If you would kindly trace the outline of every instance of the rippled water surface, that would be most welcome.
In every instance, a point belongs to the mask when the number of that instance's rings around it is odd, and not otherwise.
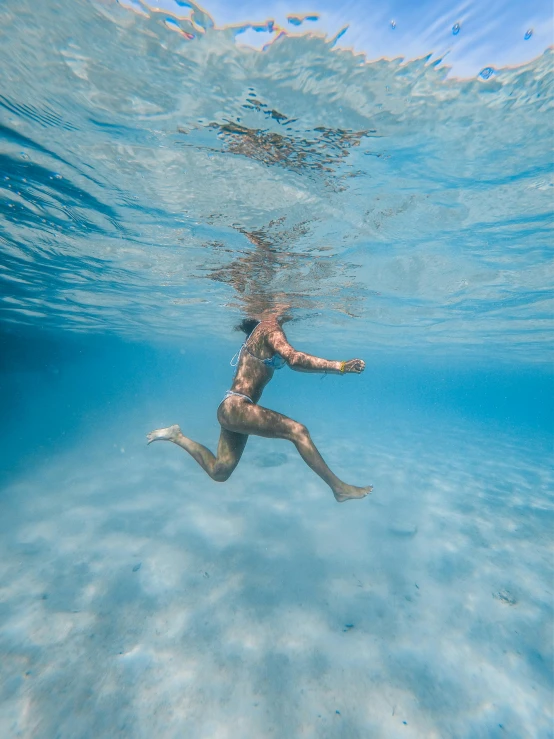
[[[430,2],[332,5],[324,0],[309,8],[211,3],[206,11],[184,0],[67,0],[56,2],[2,0],[0,7],[0,413],[3,431],[0,459],[0,737],[8,739],[338,739],[553,739],[552,443],[554,419],[552,365],[553,58],[551,10],[540,0],[524,4]],[[371,497],[339,506],[289,442],[251,437],[239,466],[225,485],[214,483],[175,445],[144,443],[149,430],[177,422],[186,434],[215,450],[219,431],[215,411],[232,378],[229,361],[243,339],[232,327],[276,303],[289,305],[288,339],[298,348],[328,358],[364,357],[368,369],[360,376],[320,378],[283,369],[264,393],[263,404],[304,423],[333,471],[352,484],[374,484]]]
[[[200,328],[223,335],[239,311],[248,311],[279,292],[289,296],[298,317],[310,315],[313,326],[334,334],[361,333],[373,345],[413,349],[423,342],[434,351],[455,344],[547,361],[552,193],[551,117],[552,99],[552,51],[518,68],[496,70],[488,80],[447,78],[447,64],[433,58],[367,62],[365,56],[336,48],[324,37],[284,34],[261,52],[237,43],[236,28],[215,27],[206,12],[181,8],[190,21],[151,11],[134,12],[114,2],[77,2],[53,8],[49,3],[2,3],[1,169],[3,320],[78,330],[108,329],[134,336],[156,334],[180,336]]]

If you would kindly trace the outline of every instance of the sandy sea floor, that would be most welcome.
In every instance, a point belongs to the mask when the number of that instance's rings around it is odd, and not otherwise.
[[[0,500],[0,736],[58,739],[296,737],[463,737],[469,739],[500,737],[551,738],[552,652],[552,558],[548,543],[552,516],[547,443],[447,421],[429,430],[414,421],[370,435],[341,433],[335,449],[319,428],[316,439],[332,467],[349,481],[376,485],[370,499],[340,505],[286,442],[252,439],[234,476],[224,485],[212,483],[186,454],[169,443],[144,444],[145,428],[108,419],[103,427],[72,441],[72,446],[9,478]]]

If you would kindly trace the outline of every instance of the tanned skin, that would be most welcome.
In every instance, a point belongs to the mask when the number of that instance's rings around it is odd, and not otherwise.
[[[249,435],[288,440],[292,442],[308,466],[328,484],[338,502],[362,498],[371,492],[373,486],[357,487],[344,483],[330,470],[311,439],[308,429],[302,424],[276,412],[258,405],[264,389],[274,375],[274,370],[258,361],[246,351],[242,351],[231,390],[249,396],[254,402],[235,396],[228,397],[218,408],[217,417],[221,427],[221,432],[216,456],[207,448],[183,435],[178,425],[152,431],[147,437],[149,443],[158,440],[171,441],[185,450],[194,458],[213,480],[222,482],[228,479],[240,460]],[[294,349],[288,341],[283,330],[275,317],[265,317],[248,339],[248,350],[258,358],[265,359],[278,353],[285,359],[292,370],[304,372],[341,374],[341,362],[319,358]],[[362,373],[366,363],[360,359],[353,359],[344,363],[343,373]]]

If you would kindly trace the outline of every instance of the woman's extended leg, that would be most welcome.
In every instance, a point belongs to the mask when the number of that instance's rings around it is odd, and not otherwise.
[[[155,430],[147,435],[148,443],[158,440],[164,440],[173,442],[185,450],[194,458],[213,480],[220,482],[227,480],[237,465],[244,450],[248,437],[247,435],[222,428],[216,456],[207,448],[183,435],[178,425],[174,425],[167,428]]]
[[[325,462],[311,439],[308,429],[303,425],[281,414],[238,398],[230,398],[218,409],[218,419],[222,427],[230,431],[250,435],[256,435],[268,438],[280,438],[292,441],[307,465],[330,486],[338,503],[349,499],[360,498],[364,497],[371,492],[373,486],[359,487],[349,485],[341,481],[330,469]]]

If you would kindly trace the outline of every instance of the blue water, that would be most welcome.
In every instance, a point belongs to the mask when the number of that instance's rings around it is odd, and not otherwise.
[[[552,50],[546,48],[542,8],[506,12],[505,43],[481,44],[473,5],[437,10],[425,3],[409,44],[405,28],[416,20],[399,5],[372,9],[372,25],[353,22],[356,9],[323,6],[318,20],[303,19],[302,7],[255,13],[181,5],[173,15],[143,3],[102,0],[52,4],[6,1],[0,8],[0,407],[4,432],[0,466],[0,736],[40,739],[319,737],[552,738],[552,482],[554,407],[552,359]],[[375,485],[370,498],[340,505],[288,442],[250,437],[242,462],[225,485],[212,482],[186,453],[170,444],[145,445],[147,431],[177,422],[186,434],[215,450],[219,429],[214,412],[233,376],[229,362],[244,338],[232,328],[243,318],[283,301],[291,304],[287,335],[293,346],[326,359],[365,358],[365,374],[324,378],[283,369],[265,391],[262,403],[305,424],[331,468],[349,483]],[[356,41],[380,37],[375,55],[334,42],[343,22]],[[503,55],[512,43],[513,65]]]

